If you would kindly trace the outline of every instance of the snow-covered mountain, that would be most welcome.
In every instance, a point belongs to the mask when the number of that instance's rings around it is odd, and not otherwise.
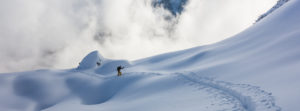
[[[197,47],[180,51],[163,54],[134,61],[105,59],[96,51],[90,53],[80,62],[78,67],[73,69],[59,70],[40,70],[24,72],[19,72],[0,75],[0,111],[6,111],[98,111],[200,111],[216,111],[220,110],[231,111],[297,111],[300,107],[298,104],[300,101],[300,84],[299,80],[300,52],[298,48],[300,45],[300,24],[299,20],[300,14],[300,0],[294,0],[287,3],[248,29],[228,39],[215,44]],[[116,77],[116,67],[120,65],[125,66],[122,76]]]

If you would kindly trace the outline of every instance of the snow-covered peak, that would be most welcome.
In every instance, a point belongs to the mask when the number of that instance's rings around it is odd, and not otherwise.
[[[76,68],[81,70],[88,69],[96,68],[97,66],[101,66],[102,62],[103,64],[104,58],[97,52],[99,51],[94,51],[88,54],[88,55],[84,57],[82,61],[80,62],[78,67]]]

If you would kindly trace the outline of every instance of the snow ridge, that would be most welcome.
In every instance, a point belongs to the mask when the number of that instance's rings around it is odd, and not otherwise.
[[[228,94],[239,101],[243,108],[247,111],[281,111],[281,108],[275,104],[275,100],[271,93],[269,93],[263,90],[256,86],[252,86],[247,84],[235,84],[228,82],[221,81],[217,81],[211,78],[203,77],[198,77],[196,73],[190,72],[192,73],[175,73],[179,76],[178,77],[186,80],[189,82],[196,84],[203,85],[222,91],[224,93]]]
[[[276,4],[274,5],[276,6],[274,6],[269,10],[265,13],[260,16],[259,17],[255,22],[257,23],[258,22],[263,19],[263,18],[267,16],[277,9],[282,6],[289,1],[291,0],[278,0]]]

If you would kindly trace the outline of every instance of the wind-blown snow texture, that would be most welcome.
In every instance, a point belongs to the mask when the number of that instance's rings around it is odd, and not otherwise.
[[[231,38],[215,44],[197,47],[180,51],[168,53],[130,62],[125,60],[115,60],[105,59],[96,51],[90,53],[82,60],[77,68],[65,70],[40,70],[6,74],[0,74],[0,110],[4,111],[111,111],[216,111],[220,110],[229,111],[278,111],[282,110],[291,111],[296,111],[300,108],[299,104],[300,100],[300,84],[299,80],[300,52],[298,48],[300,44],[300,24],[299,20],[300,14],[300,0],[294,0],[287,3],[250,28]],[[126,66],[121,77],[117,77],[115,68],[119,65]]]

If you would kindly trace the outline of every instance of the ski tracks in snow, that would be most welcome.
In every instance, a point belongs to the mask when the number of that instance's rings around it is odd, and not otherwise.
[[[263,90],[256,86],[252,86],[247,84],[235,84],[227,82],[221,81],[216,81],[213,79],[205,77],[201,77],[194,73],[174,73],[177,75],[178,79],[185,81],[191,85],[196,86],[200,90],[204,88],[211,88],[215,90],[205,90],[214,94],[214,96],[225,101],[222,102],[225,104],[234,104],[234,107],[229,110],[238,111],[281,111],[281,108],[275,104],[275,100],[271,93],[269,93]]]
[[[228,82],[222,81],[217,81],[211,78],[203,77],[200,76],[195,73],[191,72],[185,73],[187,72],[183,73],[178,73],[170,74],[170,76],[174,76],[175,74],[175,79],[176,79],[192,86],[196,88],[196,89],[200,91],[205,91],[209,93],[207,94],[212,94],[213,97],[221,101],[221,103],[213,104],[214,105],[223,106],[221,105],[227,106],[227,108],[220,110],[223,111],[281,111],[281,108],[275,104],[275,100],[271,93],[265,91],[256,86],[254,86],[246,84],[236,84]],[[123,73],[128,77],[133,76],[135,75],[143,76],[154,76],[165,75],[165,74],[150,72],[131,72],[127,73]],[[114,76],[100,76],[96,74],[87,73],[83,72],[79,72],[87,75],[104,79],[112,79],[116,77]],[[228,105],[229,103],[232,107],[228,109]]]

